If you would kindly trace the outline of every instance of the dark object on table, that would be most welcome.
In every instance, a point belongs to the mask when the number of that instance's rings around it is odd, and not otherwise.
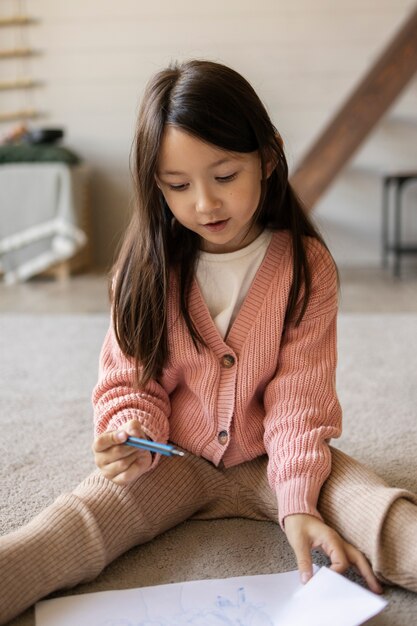
[[[14,145],[0,145],[0,164],[34,162],[62,162],[70,165],[74,165],[81,162],[81,158],[71,150],[62,146],[58,146],[45,144],[38,144],[34,145],[27,143],[22,143]]]
[[[64,134],[63,129],[57,128],[39,128],[37,129],[29,130],[24,138],[28,143],[35,144],[52,144],[58,141],[63,138]]]

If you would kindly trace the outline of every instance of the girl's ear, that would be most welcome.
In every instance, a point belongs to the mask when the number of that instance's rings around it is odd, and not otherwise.
[[[274,169],[275,165],[273,160],[271,159],[273,158],[267,158],[263,165],[262,161],[260,156],[259,167],[260,169],[261,179],[268,179],[272,173]],[[265,173],[265,178],[264,175],[264,171]]]
[[[272,173],[274,170],[277,164],[277,160],[271,154],[271,156],[266,162],[266,178],[269,178]],[[284,144],[283,140],[281,136],[278,132],[276,132],[275,137],[282,150],[284,149]]]
[[[269,178],[275,168],[275,164],[272,160],[268,160],[266,163],[266,178]]]

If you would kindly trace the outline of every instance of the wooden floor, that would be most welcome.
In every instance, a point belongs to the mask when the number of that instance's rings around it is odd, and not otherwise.
[[[103,274],[84,274],[64,280],[44,279],[34,279],[26,283],[10,286],[0,283],[0,312],[17,313],[49,313],[53,314],[74,313],[94,313],[107,312],[109,309],[107,293],[107,280]],[[417,274],[411,273],[399,279],[395,279],[390,272],[377,269],[340,269],[341,290],[340,303],[340,312],[417,312]]]

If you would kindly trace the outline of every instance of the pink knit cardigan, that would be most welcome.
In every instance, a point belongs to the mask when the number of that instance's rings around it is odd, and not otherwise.
[[[197,351],[180,314],[174,277],[168,309],[169,359],[159,380],[151,382],[140,391],[134,391],[131,383],[133,372],[132,361],[121,352],[111,327],[106,336],[100,357],[99,380],[93,392],[96,434],[119,428],[130,419],[138,419],[149,438],[162,442],[170,441],[217,464],[231,466],[268,453],[268,479],[277,496],[280,524],[288,514],[305,513],[319,517],[317,502],[320,490],[331,469],[331,458],[327,440],[341,435],[341,411],[335,388],[337,291],[336,271],[331,257],[318,241],[308,238],[306,242],[312,273],[312,294],[304,317],[299,327],[289,322],[284,331],[284,319],[292,277],[291,242],[286,230],[274,233],[266,254],[237,317],[224,341],[219,334],[196,282],[192,285],[189,303],[190,314],[207,347]],[[153,466],[159,461],[156,454]]]

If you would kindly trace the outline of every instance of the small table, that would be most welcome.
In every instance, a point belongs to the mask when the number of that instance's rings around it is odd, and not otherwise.
[[[7,284],[12,284],[46,272],[60,279],[69,276],[71,272],[90,266],[89,168],[83,164],[70,166],[60,162],[18,162],[0,164],[0,273]]]
[[[385,174],[382,179],[383,188],[382,205],[382,251],[383,267],[388,267],[388,257],[390,252],[394,254],[393,270],[394,276],[399,277],[401,260],[403,255],[412,254],[417,254],[417,245],[406,245],[402,243],[401,228],[402,230],[402,204],[404,188],[407,185],[417,180],[417,171],[400,172]],[[390,190],[392,187],[394,192],[393,203],[394,215],[393,234],[391,239],[390,235],[389,219],[390,207]]]

